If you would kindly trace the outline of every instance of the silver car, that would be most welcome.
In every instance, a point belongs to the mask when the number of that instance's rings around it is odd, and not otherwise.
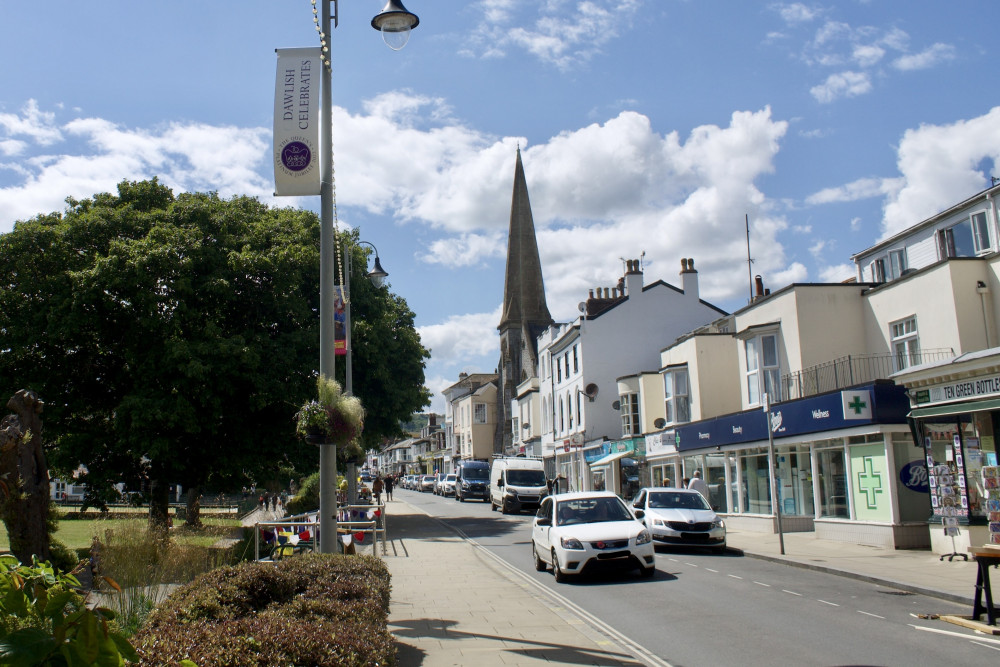
[[[724,521],[716,514],[702,494],[695,490],[665,487],[641,488],[632,502],[633,509],[643,511],[643,521],[650,532],[655,543],[663,545],[677,545],[707,547],[719,553],[726,550],[726,529]]]

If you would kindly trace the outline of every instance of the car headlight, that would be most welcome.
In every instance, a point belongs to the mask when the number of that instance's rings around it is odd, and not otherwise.
[[[561,537],[560,541],[562,548],[569,550],[584,550],[582,543],[578,539],[571,537]]]
[[[719,518],[718,518],[711,524],[715,528],[725,528],[725,524],[723,519]]]
[[[655,518],[653,521],[653,525],[656,526],[666,526],[667,522],[664,520],[659,518]]]
[[[648,530],[642,529],[636,537],[636,545],[640,545],[648,543],[652,540]]]

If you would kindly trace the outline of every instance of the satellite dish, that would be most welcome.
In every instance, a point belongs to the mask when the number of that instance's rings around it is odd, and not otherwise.
[[[612,408],[615,410],[620,410],[621,405],[619,400],[615,400],[612,404]]]
[[[579,312],[584,313],[586,310],[586,302],[579,302],[578,304],[578,308]]]
[[[654,427],[658,428],[662,428],[665,426],[666,422],[664,418],[658,418],[654,420]]]

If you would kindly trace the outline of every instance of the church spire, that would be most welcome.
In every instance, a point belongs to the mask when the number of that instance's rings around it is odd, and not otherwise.
[[[546,304],[542,274],[529,198],[520,151],[518,146],[516,160],[509,227],[508,246],[502,315],[498,330],[527,325],[531,328],[548,326],[552,320]]]

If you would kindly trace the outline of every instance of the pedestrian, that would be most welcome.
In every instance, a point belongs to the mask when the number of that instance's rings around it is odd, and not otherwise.
[[[372,486],[372,493],[374,497],[374,505],[381,505],[381,494],[384,487],[384,483],[380,475],[374,479]]]
[[[394,479],[392,475],[389,475],[385,478],[384,487],[388,502],[392,500],[392,495],[394,484]]]
[[[710,493],[708,485],[702,478],[702,474],[700,470],[696,470],[694,473],[692,478],[689,483],[687,488],[698,491],[707,500],[709,497],[709,493]]]

